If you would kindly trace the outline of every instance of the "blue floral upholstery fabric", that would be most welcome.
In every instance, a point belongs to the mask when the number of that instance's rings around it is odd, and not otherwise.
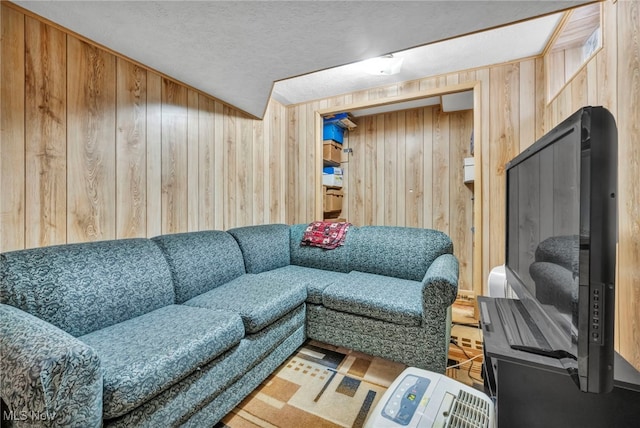
[[[58,426],[83,428],[100,427],[102,423],[103,381],[99,355],[92,348],[55,326],[14,307],[0,304],[0,371],[2,378],[0,385],[0,395],[10,410],[28,418],[21,423],[25,426]]]
[[[307,309],[307,334],[309,338],[400,362],[406,365],[425,369],[440,373],[445,373],[449,337],[447,333],[448,314],[450,310],[445,309],[441,312],[428,315],[430,325],[417,327],[413,326],[405,326],[380,320],[373,319],[358,315],[333,310],[320,305],[308,304]]]
[[[221,231],[202,231],[158,236],[153,239],[161,248],[169,264],[175,289],[176,303],[183,303],[192,298],[230,281],[244,274],[245,268],[241,251],[235,239],[228,233]]]
[[[256,274],[286,266],[290,264],[289,238],[289,226],[284,224],[271,224],[269,225],[263,225],[242,227],[228,230],[228,233],[232,235],[238,243],[242,252],[247,273]]]
[[[306,267],[339,272],[347,273],[351,270],[349,267],[349,250],[358,233],[358,227],[351,225],[345,237],[344,245],[332,250],[328,250],[318,247],[301,245],[303,236],[308,224],[297,224],[290,226],[290,244],[291,264]]]
[[[458,265],[449,238],[439,232],[419,229],[384,227],[351,227],[344,246],[332,251],[300,245],[305,225],[273,225],[161,236],[150,240],[139,239],[76,244],[0,254],[0,394],[12,411],[56,412],[54,422],[26,422],[30,426],[112,427],[154,426],[213,426],[291,354],[308,337],[439,372],[445,372],[451,308],[457,292]]]
[[[422,290],[423,284],[419,282],[353,271],[342,281],[333,284],[325,288],[322,297],[322,302],[325,307],[340,311],[407,326],[421,326],[423,319]]]
[[[267,355],[262,361],[250,369],[243,377],[227,388],[213,401],[204,407],[185,422],[184,427],[199,428],[213,426],[254,390],[292,354],[304,343],[306,337],[304,327],[301,326]]]
[[[79,336],[121,322],[174,303],[174,293],[169,270],[161,252],[151,241],[144,239],[127,239],[37,248],[0,254],[0,302],[14,306],[56,326],[74,336]]]
[[[343,273],[293,265],[284,267],[259,274],[269,279],[270,282],[273,281],[294,284],[301,284],[305,286],[307,291],[307,296],[306,303],[322,304],[322,295],[325,288],[332,284],[344,281],[348,278],[347,274]]]
[[[416,281],[421,281],[432,262],[439,256],[444,254],[453,253],[453,246],[449,236],[437,230],[403,227],[379,226],[362,226],[358,231],[349,247],[349,272],[351,270],[388,276]]]
[[[230,312],[210,310],[182,305],[170,305],[128,321],[79,337],[79,339],[96,350],[101,359],[104,378],[104,418],[111,418],[120,416],[141,404],[240,342],[245,332],[239,315]]]
[[[245,330],[249,333],[256,333],[300,305],[304,303],[307,295],[305,286],[300,284],[271,281],[267,277],[251,274],[246,274],[208,292],[187,301],[185,305],[195,306],[204,308],[229,310],[240,314],[244,323]]]
[[[423,302],[425,314],[432,311],[443,310],[453,304],[457,296],[458,287],[459,265],[457,258],[452,254],[444,254],[436,259],[429,267],[422,281],[425,285],[423,288]]]
[[[211,403],[223,412],[220,418],[239,403],[219,398],[222,394],[229,390],[252,381],[247,373],[254,366],[265,360],[273,358],[274,352],[282,348],[290,352],[281,359],[275,358],[279,366],[304,340],[305,307],[302,305],[258,333],[245,336],[240,343],[227,351],[214,360],[202,366],[187,377],[123,416],[105,421],[105,427],[124,427],[141,426],[158,427],[182,425],[207,404]],[[214,426],[216,422],[201,426]]]

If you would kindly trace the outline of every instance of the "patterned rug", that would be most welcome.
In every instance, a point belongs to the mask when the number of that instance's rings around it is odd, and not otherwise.
[[[368,414],[375,406],[393,380],[404,370],[405,365],[380,358],[314,341],[308,341],[238,406],[219,423],[215,428],[274,428],[304,428],[362,427]]]

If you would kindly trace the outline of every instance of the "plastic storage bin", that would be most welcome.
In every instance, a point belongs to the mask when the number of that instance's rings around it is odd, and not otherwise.
[[[344,143],[343,142],[344,134],[344,128],[341,127],[334,123],[325,123],[323,126],[323,140],[332,140],[340,144]]]

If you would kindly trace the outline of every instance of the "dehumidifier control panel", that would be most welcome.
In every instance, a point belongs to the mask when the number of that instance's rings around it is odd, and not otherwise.
[[[427,378],[414,375],[406,375],[394,390],[391,397],[387,402],[382,411],[382,416],[402,426],[406,426],[410,423],[431,381]]]

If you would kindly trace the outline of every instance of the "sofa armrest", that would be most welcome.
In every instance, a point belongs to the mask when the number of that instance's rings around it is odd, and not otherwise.
[[[422,281],[423,285],[423,307],[425,315],[430,311],[436,309],[446,309],[455,301],[457,294],[458,286],[459,266],[457,258],[451,254],[445,254],[436,258],[429,267]]]
[[[8,407],[8,411],[1,417],[13,420],[15,426],[43,426],[98,427],[102,426],[102,414],[103,380],[99,357],[92,348],[60,329],[28,313],[9,305],[0,304],[0,395]]]

